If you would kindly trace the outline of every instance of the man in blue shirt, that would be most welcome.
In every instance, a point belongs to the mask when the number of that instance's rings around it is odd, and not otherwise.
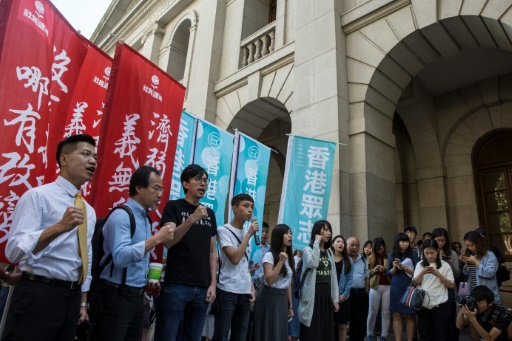
[[[161,173],[153,167],[143,166],[135,171],[131,177],[129,189],[130,197],[125,204],[133,213],[136,225],[135,232],[131,238],[130,218],[126,211],[119,209],[115,211],[110,215],[103,228],[104,242],[104,254],[102,262],[112,257],[100,275],[101,281],[94,295],[91,310],[91,317],[95,324],[95,340],[135,340],[140,341],[142,336],[143,308],[143,295],[147,281],[150,251],[159,244],[164,244],[173,239],[174,229],[170,224],[166,224],[161,227],[157,234],[152,235],[152,229],[148,217],[149,209],[156,209],[158,205],[163,192]],[[159,286],[158,282],[154,285]]]
[[[354,237],[347,238],[347,248],[348,254],[351,258],[354,264],[354,271],[353,280],[350,292],[350,341],[363,341],[366,330],[366,325],[369,308],[369,275],[368,266],[365,260],[359,252],[360,244],[358,238]]]

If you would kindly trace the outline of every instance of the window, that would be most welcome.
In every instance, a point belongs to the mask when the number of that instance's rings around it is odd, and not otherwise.
[[[269,23],[270,23],[276,20],[276,16],[277,0],[270,0],[269,5]]]
[[[512,131],[501,131],[487,138],[477,146],[474,156],[474,163],[478,195],[480,224],[485,228],[488,240],[494,246],[498,247],[507,258],[512,258],[512,230],[511,221],[512,209],[510,203],[512,196]]]

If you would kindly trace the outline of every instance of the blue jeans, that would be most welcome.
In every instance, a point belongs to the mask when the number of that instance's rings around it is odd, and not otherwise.
[[[217,296],[215,304],[219,305],[215,318],[215,328],[213,337],[213,341],[227,341],[230,329],[231,327],[231,335],[229,340],[234,341],[245,341],[247,332],[248,331],[250,311],[250,294],[237,294],[217,289]]]
[[[208,304],[205,300],[207,289],[206,287],[202,287],[174,284],[163,284],[159,297],[155,299],[156,316],[155,337],[155,341],[175,341],[181,321],[183,321],[183,341],[199,341],[201,340]]]

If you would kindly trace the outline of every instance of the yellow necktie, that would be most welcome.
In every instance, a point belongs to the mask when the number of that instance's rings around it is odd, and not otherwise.
[[[79,225],[77,230],[78,232],[79,254],[82,261],[82,272],[79,279],[80,284],[84,282],[86,278],[88,270],[88,259],[87,236],[87,215],[85,203],[80,193],[81,192],[77,192],[75,196],[75,201],[74,205],[82,210],[84,215],[84,219],[83,223]]]

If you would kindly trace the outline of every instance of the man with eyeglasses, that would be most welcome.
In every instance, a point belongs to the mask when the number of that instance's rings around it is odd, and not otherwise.
[[[175,228],[174,239],[165,245],[168,249],[166,270],[163,285],[159,297],[155,300],[156,314],[156,320],[155,341],[175,340],[181,323],[183,324],[183,341],[200,341],[205,320],[208,303],[213,303],[216,296],[216,275],[217,257],[215,239],[217,232],[216,220],[213,210],[200,204],[199,200],[204,197],[209,183],[208,175],[205,169],[197,165],[193,164],[188,166],[182,171],[180,179],[185,193],[185,198],[168,201],[162,216],[161,225],[169,223]]]
[[[130,216],[127,211],[120,209],[114,210],[109,216],[103,228],[104,241],[103,246],[105,252],[100,264],[105,263],[105,267],[100,276],[100,282],[94,294],[91,307],[91,320],[95,323],[94,334],[94,340],[103,340],[118,341],[127,340],[140,341],[142,337],[143,323],[143,295],[147,284],[158,291],[159,283],[147,283],[147,276],[150,256],[150,252],[158,245],[167,243],[173,239],[174,227],[169,223],[163,225],[157,233],[153,236],[151,224],[148,218],[149,210],[158,208],[163,191],[161,175],[159,171],[149,166],[141,166],[133,173],[130,180],[129,191],[130,196],[124,205],[134,214],[135,230],[132,237],[131,233]]]
[[[88,319],[86,304],[91,278],[89,265],[92,261],[91,241],[96,219],[95,211],[80,195],[81,186],[92,178],[96,168],[97,155],[95,151],[95,141],[90,135],[81,134],[71,136],[60,142],[57,148],[56,157],[61,173],[54,182],[30,189],[20,198],[13,213],[5,254],[12,263],[18,263],[22,273],[21,282],[14,287],[3,335],[1,340],[37,340],[43,338],[54,340],[74,340],[78,321]]]

